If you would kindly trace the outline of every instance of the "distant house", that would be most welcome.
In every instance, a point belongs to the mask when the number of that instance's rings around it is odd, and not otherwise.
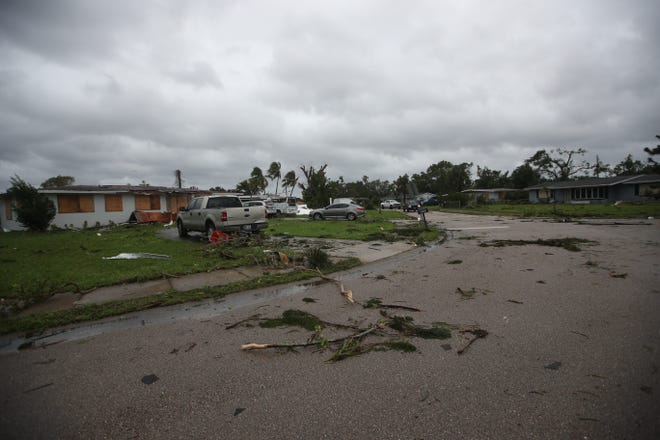
[[[209,192],[191,188],[174,188],[143,185],[136,186],[126,185],[100,185],[96,186],[76,185],[50,189],[39,189],[40,193],[45,194],[54,204],[56,208],[56,214],[51,224],[60,228],[92,226],[143,220],[170,218],[174,218],[180,207],[186,207],[192,196]],[[12,201],[6,193],[0,197],[0,223],[4,229],[13,230],[19,230],[24,228],[17,221],[15,213],[12,209]]]
[[[470,203],[477,203],[480,199],[486,202],[494,203],[495,202],[500,202],[505,200],[508,194],[515,192],[519,190],[508,188],[494,188],[490,189],[470,189],[462,191],[462,192],[470,197]]]
[[[542,202],[577,203],[612,203],[618,201],[645,201],[657,199],[660,195],[660,175],[638,175],[634,176],[620,176],[605,178],[594,178],[557,182],[546,182],[526,188],[529,193],[529,201],[533,203]]]

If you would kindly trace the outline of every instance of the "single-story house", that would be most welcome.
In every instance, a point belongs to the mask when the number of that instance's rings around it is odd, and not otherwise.
[[[78,228],[109,224],[169,217],[174,218],[180,207],[186,207],[192,196],[210,193],[194,188],[174,188],[144,185],[135,186],[129,185],[100,185],[96,186],[80,185],[71,185],[57,188],[39,189],[39,193],[46,195],[56,207],[56,214],[50,225],[62,228],[74,227]],[[19,230],[24,229],[17,219],[12,207],[13,202],[6,193],[0,196],[0,225],[6,230]]]
[[[470,203],[476,203],[481,199],[485,202],[500,202],[505,200],[508,193],[512,193],[517,191],[516,189],[508,188],[493,188],[491,189],[471,189],[463,190],[462,193],[467,194],[470,198]]]
[[[533,203],[542,202],[577,203],[613,203],[617,201],[645,201],[657,199],[660,195],[660,175],[636,175],[634,176],[620,176],[604,178],[591,178],[568,181],[552,182],[547,182],[525,188],[529,193],[529,201]]]

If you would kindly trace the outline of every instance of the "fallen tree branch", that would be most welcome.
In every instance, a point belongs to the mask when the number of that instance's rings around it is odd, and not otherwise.
[[[466,346],[456,352],[459,356],[464,353],[477,339],[485,338],[489,334],[488,331],[481,329],[478,328],[474,329],[466,329],[460,330],[460,333],[472,333],[475,337],[468,342]]]
[[[288,343],[290,344],[283,343],[263,344],[251,343],[242,345],[241,349],[245,351],[251,350],[273,348],[295,348],[302,347],[319,346],[323,344],[342,342],[349,339],[360,339],[376,330],[383,328],[383,325],[379,323],[374,325],[371,327],[358,333],[335,339],[323,341],[324,340],[318,341],[302,343]]]
[[[244,323],[252,320],[259,319],[261,315],[260,314],[256,314],[249,317],[239,321],[233,324],[231,324],[225,327],[226,330],[228,330],[236,327]]]

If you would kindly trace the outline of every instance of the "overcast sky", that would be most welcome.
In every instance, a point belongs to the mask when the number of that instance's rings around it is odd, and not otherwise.
[[[174,185],[174,169],[181,169],[186,186],[232,188],[257,166],[266,171],[271,161],[281,161],[283,174],[302,165],[328,165],[327,176],[352,181],[362,178],[393,180],[400,175],[418,173],[437,161],[468,162],[498,170],[512,170],[541,148],[587,148],[587,160],[599,159],[614,165],[630,154],[645,161],[644,147],[656,146],[660,127],[660,1],[618,1],[471,1],[467,0],[391,1],[292,1],[2,0],[0,4],[0,191],[8,189],[10,176],[17,175],[36,186],[47,178],[58,174],[74,176],[77,184],[130,184]]]

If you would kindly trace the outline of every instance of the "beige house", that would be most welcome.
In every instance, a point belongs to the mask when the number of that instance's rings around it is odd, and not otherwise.
[[[136,186],[126,185],[100,185],[96,186],[73,185],[64,187],[48,189],[39,189],[39,192],[47,196],[56,206],[56,214],[51,225],[62,228],[72,227],[78,228],[134,221],[161,221],[175,218],[179,208],[187,206],[190,198],[196,195],[210,193],[193,188],[174,188],[143,185]],[[5,194],[0,197],[0,224],[4,230],[20,230],[24,228],[18,222],[12,207],[13,201]]]

